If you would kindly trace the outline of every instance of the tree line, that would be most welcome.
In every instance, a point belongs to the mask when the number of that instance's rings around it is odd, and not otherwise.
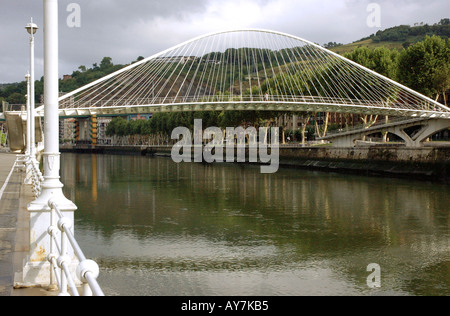
[[[405,48],[414,43],[424,39],[425,36],[429,36],[436,35],[446,39],[450,37],[450,21],[449,17],[444,19],[441,19],[441,21],[432,25],[421,23],[417,23],[413,26],[406,25],[402,25],[378,31],[376,34],[373,34],[369,37],[362,39],[363,40],[371,38],[375,43],[384,42],[405,42]]]
[[[118,70],[124,67],[124,65],[114,65],[111,57],[104,57],[100,63],[94,63],[90,69],[83,65],[78,68],[78,70],[74,71],[71,76],[65,79],[59,79],[59,90],[63,93],[68,93]],[[7,84],[0,87],[0,107],[3,100],[11,104],[26,104],[27,85],[26,81],[22,81],[22,82]],[[35,101],[37,105],[41,102],[41,96],[44,92],[44,79],[42,76],[40,79],[35,81]],[[139,60],[144,57],[139,57],[138,60]]]

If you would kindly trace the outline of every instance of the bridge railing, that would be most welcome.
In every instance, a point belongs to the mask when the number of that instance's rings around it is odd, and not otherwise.
[[[248,95],[244,96],[238,95],[225,95],[197,96],[160,97],[134,98],[121,98],[105,100],[100,98],[88,100],[82,100],[66,99],[60,101],[60,108],[92,108],[130,106],[166,105],[201,103],[218,103],[241,102],[256,102],[267,103],[288,102],[308,104],[331,104],[342,105],[347,104],[365,106],[380,107],[373,102],[366,102],[354,99],[317,96],[318,97],[304,96],[280,95]]]
[[[32,159],[30,163],[30,168],[31,176],[30,174],[32,189],[33,193],[36,198],[41,195],[42,188],[42,184],[44,180],[42,173],[39,168],[39,164],[36,159]]]
[[[253,95],[239,95],[220,94],[216,95],[188,96],[170,96],[162,97],[158,96],[141,98],[143,97],[135,98],[119,97],[106,99],[101,96],[95,98],[87,99],[79,98],[81,99],[69,98],[60,100],[60,109],[89,108],[116,107],[134,107],[155,105],[171,105],[184,104],[207,103],[265,103],[269,104],[278,103],[292,103],[318,105],[350,106],[377,109],[389,109],[393,110],[408,109],[411,111],[417,110],[417,104],[409,104],[399,100],[394,102],[387,103],[380,100],[366,100],[349,98],[322,96],[290,95],[270,95],[272,94],[261,95],[257,94]],[[427,102],[420,105],[423,111],[434,112],[439,111]]]
[[[78,290],[69,268],[72,259],[66,255],[67,251],[67,242],[70,242],[73,249],[80,262],[76,271],[78,279],[82,282],[82,290],[84,296],[105,296],[97,281],[99,274],[99,268],[96,262],[91,260],[87,260],[83,252],[79,246],[71,230],[73,224],[68,218],[64,217],[58,206],[54,201],[50,200],[49,204],[52,214],[52,218],[58,218],[57,227],[53,226],[49,226],[48,233],[52,239],[58,254],[53,253],[48,256],[48,260],[52,264],[59,288],[61,296],[68,295],[67,288],[69,288],[73,296],[79,296]],[[60,231],[59,238],[56,230]]]
[[[81,288],[83,296],[105,296],[97,281],[99,274],[99,268],[96,262],[87,259],[80,247],[71,229],[73,225],[72,221],[63,215],[56,202],[50,199],[48,205],[51,210],[51,218],[47,232],[50,237],[52,242],[51,251],[47,258],[52,267],[50,273],[53,273],[56,278],[60,296],[69,296],[68,289],[69,287],[72,296],[80,296],[77,286],[77,282],[73,277],[70,268],[73,259],[67,255],[68,251],[68,243],[70,243],[79,262],[76,272],[76,276],[82,285]],[[35,160],[31,164],[31,175],[33,192],[36,197],[40,195],[41,190],[44,178],[39,168],[39,163]]]

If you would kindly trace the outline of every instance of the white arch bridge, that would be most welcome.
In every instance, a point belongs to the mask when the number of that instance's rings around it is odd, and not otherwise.
[[[273,31],[252,29],[254,30],[236,30],[209,34],[193,39],[135,63],[59,98],[59,113],[61,117],[124,115],[166,112],[203,111],[269,111],[324,112],[383,115],[387,116],[450,120],[450,109],[394,81],[309,41],[291,35]],[[43,115],[44,107],[37,108],[37,115]]]
[[[62,116],[74,116],[90,114],[105,115],[121,113],[146,113],[182,111],[244,110],[334,112],[419,117],[450,118],[450,109],[410,89],[306,40],[287,34],[265,30],[237,30],[210,34],[193,39],[133,64],[70,93],[60,98],[60,111]]]

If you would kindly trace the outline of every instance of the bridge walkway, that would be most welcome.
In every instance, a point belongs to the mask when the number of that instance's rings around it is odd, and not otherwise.
[[[23,185],[25,173],[19,169],[12,170],[14,163],[17,158],[15,154],[5,153],[0,153],[0,296],[50,296],[57,295],[59,292],[49,292],[42,289],[14,289],[14,277],[16,273],[22,270],[23,260],[28,255],[29,249],[29,217],[27,209],[27,204],[33,200],[33,195],[31,191],[31,186]]]

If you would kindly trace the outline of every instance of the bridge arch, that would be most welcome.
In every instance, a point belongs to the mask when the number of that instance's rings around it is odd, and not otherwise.
[[[210,33],[192,39],[137,62],[59,98],[61,114],[66,116],[95,114],[99,115],[189,111],[234,110],[331,112],[419,117],[450,117],[450,109],[398,83],[303,38],[280,32],[261,29],[239,29]]]

